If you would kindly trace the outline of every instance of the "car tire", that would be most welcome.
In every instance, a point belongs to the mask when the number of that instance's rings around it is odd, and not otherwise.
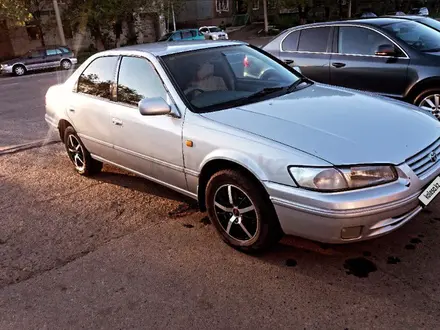
[[[64,142],[67,153],[76,170],[80,175],[89,176],[99,173],[102,169],[103,163],[92,158],[90,154],[86,148],[77,134],[73,127],[70,126],[65,129],[64,136]]]
[[[232,170],[223,170],[214,174],[209,180],[206,188],[205,199],[208,214],[217,231],[220,236],[226,243],[235,248],[247,253],[257,252],[265,250],[274,245],[282,236],[282,231],[274,208],[266,192],[255,179],[240,171]]]
[[[61,68],[64,70],[70,70],[72,68],[72,64],[71,61],[67,60],[62,60],[61,63]]]
[[[414,101],[414,104],[419,107],[435,116],[436,118],[440,120],[440,88],[433,88],[424,91],[417,96]]]
[[[26,72],[26,68],[22,65],[16,65],[13,67],[13,71],[14,75],[19,76],[23,76]]]

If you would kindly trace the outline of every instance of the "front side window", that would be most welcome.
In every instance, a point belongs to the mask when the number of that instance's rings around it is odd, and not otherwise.
[[[111,56],[107,57],[101,57],[94,60],[84,71],[81,75],[78,81],[78,85],[77,90],[78,92],[87,94],[108,99],[111,99],[111,86],[114,82],[114,77],[117,60],[118,58],[115,56]]]
[[[339,53],[343,54],[370,55],[375,55],[377,50],[379,46],[388,44],[388,45],[393,43],[385,37],[375,31],[369,29],[357,27],[339,27],[338,47]]]
[[[208,29],[207,28],[203,28],[200,30],[203,34],[204,33],[208,32]]]
[[[163,61],[182,92],[184,97],[194,111],[199,112],[214,111],[240,105],[247,104],[291,92],[290,87],[301,78],[293,70],[291,70],[257,50],[249,46],[242,45],[238,46],[218,47],[162,56]]]
[[[298,31],[293,31],[284,39],[282,43],[282,47],[283,51],[297,51],[298,47],[299,36],[300,32]]]
[[[401,22],[393,23],[381,26],[382,28],[396,38],[405,43],[414,49],[423,52],[440,52],[440,33],[432,28],[416,22],[412,21],[403,21]]]
[[[27,53],[27,57],[32,58],[40,58],[44,56],[44,55],[43,51],[36,50],[32,50]]]
[[[132,105],[137,105],[141,99],[148,98],[161,97],[166,100],[166,96],[167,94],[160,78],[151,63],[147,60],[143,58],[131,57],[124,57],[121,62],[119,71],[117,95],[118,101]]]
[[[330,31],[330,27],[320,27],[316,28],[309,28],[301,30],[299,42],[298,47],[298,51],[317,52],[326,52]]]
[[[173,34],[171,40],[181,40],[182,38],[181,32],[177,32]]]

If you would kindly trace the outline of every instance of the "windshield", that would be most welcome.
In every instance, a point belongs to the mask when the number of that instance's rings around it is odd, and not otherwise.
[[[209,30],[211,32],[222,32],[222,30],[220,28],[216,27],[210,27]]]
[[[219,47],[163,56],[162,58],[193,110],[197,112],[213,111],[250,103],[292,92],[288,88],[298,82],[301,76],[292,69],[290,70],[252,47],[244,45],[237,46]]]
[[[402,22],[394,23],[382,26],[384,30],[385,30],[398,39],[409,45],[413,49],[424,52],[429,52],[440,51],[440,33],[437,31],[425,25],[412,21],[406,21]]]
[[[173,33],[168,33],[164,35],[157,41],[167,41],[170,37],[172,34]]]

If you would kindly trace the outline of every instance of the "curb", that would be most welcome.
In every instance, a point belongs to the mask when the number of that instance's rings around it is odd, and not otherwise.
[[[50,141],[43,140],[39,140],[33,142],[12,146],[4,148],[0,148],[0,156],[19,152],[36,148],[39,148],[48,145],[59,143],[62,141],[58,140],[48,140]]]

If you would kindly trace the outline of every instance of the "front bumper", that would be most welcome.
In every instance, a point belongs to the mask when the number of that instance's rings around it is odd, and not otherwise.
[[[13,73],[13,67],[8,65],[9,66],[2,66],[0,69],[0,73],[10,74]]]
[[[332,193],[323,193],[296,188],[265,181],[266,188],[274,205],[281,226],[285,234],[299,236],[326,243],[345,243],[370,239],[386,234],[402,226],[418,214],[423,209],[418,199],[424,188],[440,174],[440,162],[420,179],[414,174],[408,165],[404,164],[398,167],[409,177],[409,185],[407,180],[401,179],[385,185],[344,192]]]

